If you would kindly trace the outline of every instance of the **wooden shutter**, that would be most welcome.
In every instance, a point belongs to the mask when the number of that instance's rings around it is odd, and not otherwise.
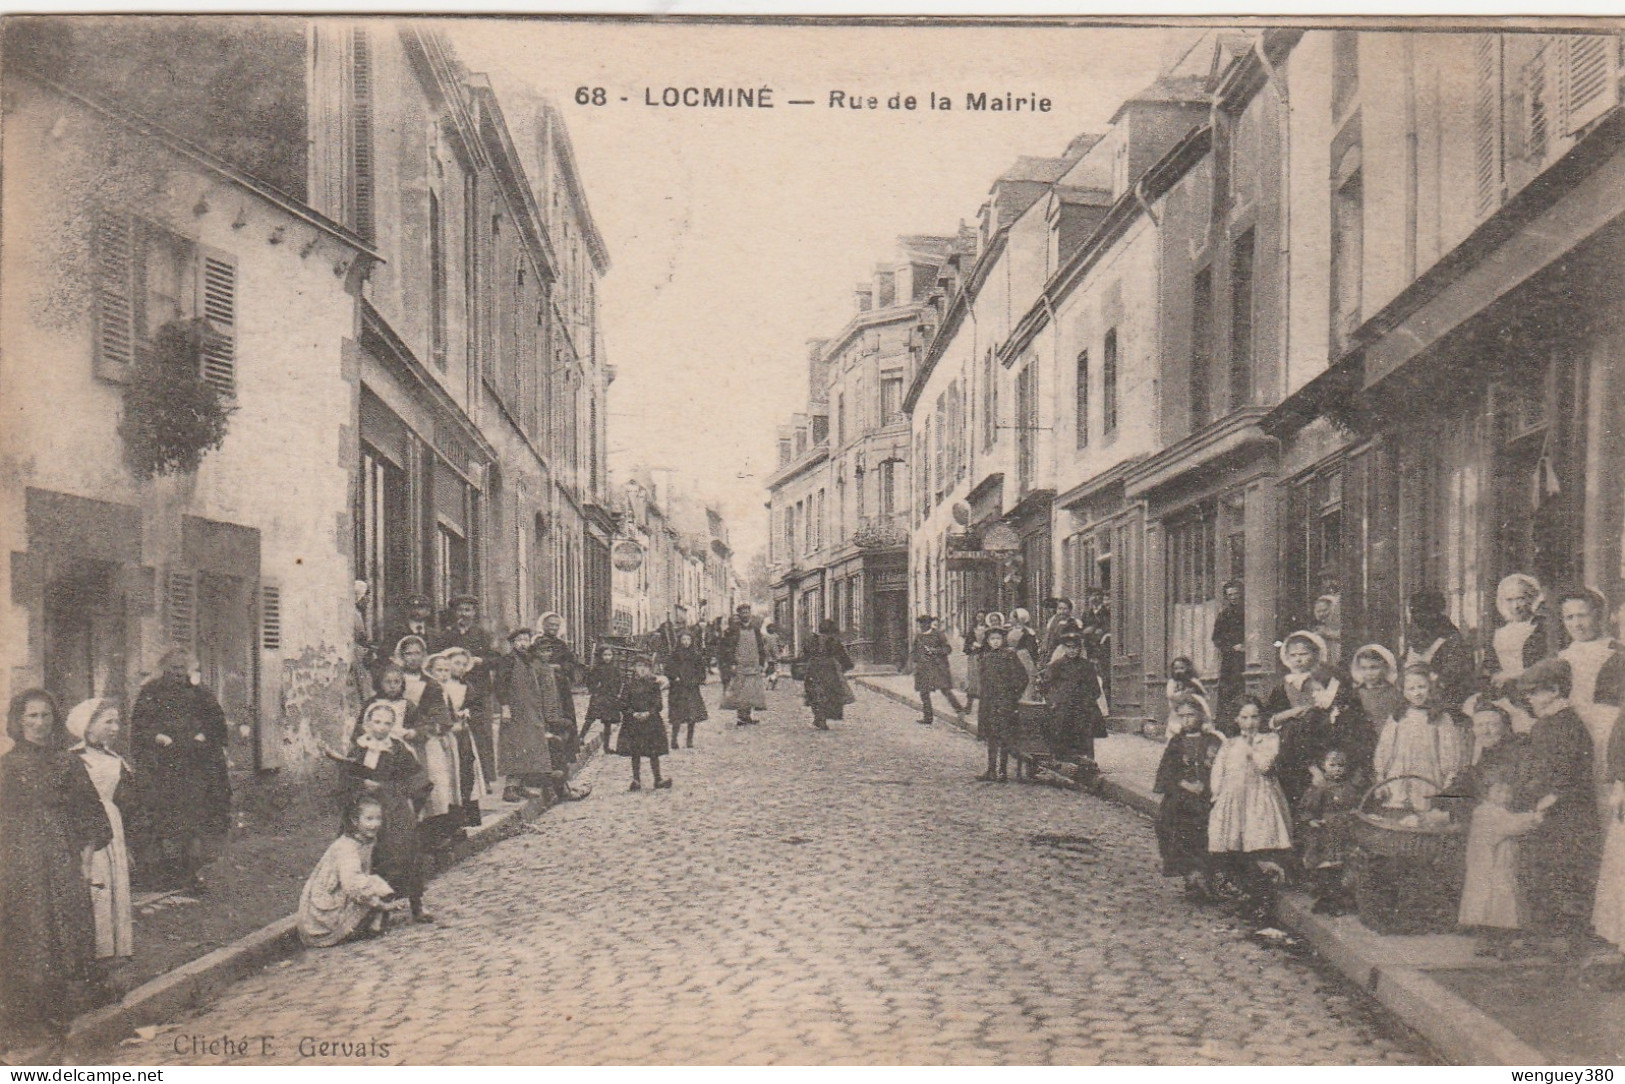
[[[133,267],[135,252],[135,221],[123,212],[105,211],[98,215],[95,236],[95,263],[97,278],[96,334],[94,368],[97,377],[108,380],[122,381],[135,358],[136,333],[133,282]]]
[[[352,148],[351,177],[353,224],[358,235],[368,242],[375,241],[375,189],[373,91],[373,62],[369,39],[365,29],[355,29],[351,35],[352,67]]]
[[[1474,91],[1473,124],[1476,214],[1481,218],[1499,208],[1502,199],[1501,40],[1499,34],[1483,33],[1474,38]]]
[[[165,577],[164,608],[166,638],[171,645],[195,650],[197,619],[196,604],[197,600],[196,577],[194,571],[182,569],[170,569]]]
[[[1618,52],[1618,39],[1612,34],[1566,36],[1563,40],[1560,95],[1564,135],[1571,135],[1583,129],[1617,102]]]
[[[282,644],[282,621],[280,587],[272,585],[263,585],[261,589],[261,607],[260,611],[261,645],[263,650],[269,652],[281,651]]]
[[[1549,54],[1553,52],[1549,42],[1540,45],[1525,64],[1524,73],[1525,112],[1526,116],[1525,129],[1526,157],[1537,162],[1544,159],[1550,144],[1552,112],[1551,105],[1552,98],[1548,88]]]
[[[231,256],[212,250],[202,250],[199,257],[199,288],[198,311],[208,320],[213,334],[206,340],[202,353],[202,377],[225,396],[235,396],[235,351],[236,263]]]

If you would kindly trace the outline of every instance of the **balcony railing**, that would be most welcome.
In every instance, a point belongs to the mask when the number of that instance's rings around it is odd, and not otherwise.
[[[852,544],[865,549],[875,549],[907,545],[909,537],[905,513],[894,513],[883,515],[862,517],[851,537]]]

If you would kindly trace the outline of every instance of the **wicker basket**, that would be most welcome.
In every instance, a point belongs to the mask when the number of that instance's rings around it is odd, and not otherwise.
[[[1436,826],[1404,826],[1367,811],[1367,804],[1384,785],[1402,779],[1424,779],[1405,775],[1386,778],[1369,789],[1355,810],[1351,825],[1354,848],[1355,893],[1359,917],[1368,928],[1383,934],[1415,934],[1447,931],[1453,928],[1465,876],[1465,831],[1459,823]]]

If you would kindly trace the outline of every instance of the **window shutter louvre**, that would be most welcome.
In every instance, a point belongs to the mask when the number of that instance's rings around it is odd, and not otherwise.
[[[1548,63],[1549,45],[1543,43],[1528,61],[1525,68],[1526,132],[1526,156],[1532,160],[1539,161],[1545,158],[1549,146],[1551,123],[1550,95],[1548,91]]]
[[[1571,35],[1564,39],[1560,89],[1564,135],[1571,135],[1581,130],[1613,106],[1617,101],[1618,40],[1612,35]]]
[[[236,264],[232,257],[213,251],[201,253],[199,281],[199,310],[207,319],[214,334],[209,337],[203,348],[202,377],[226,397],[235,396],[235,324]]]
[[[354,227],[358,235],[369,242],[375,241],[375,181],[373,125],[373,66],[370,42],[364,29],[352,31],[352,191]]]
[[[1474,64],[1475,86],[1473,115],[1474,137],[1474,163],[1477,215],[1482,218],[1499,207],[1502,197],[1501,94],[1501,42],[1499,34],[1488,33],[1477,36],[1474,43]]]
[[[96,376],[108,380],[123,380],[128,369],[135,359],[135,311],[132,283],[132,271],[135,243],[133,218],[123,212],[105,211],[98,215],[95,235],[97,287],[96,337],[94,368]]]
[[[282,635],[280,587],[264,584],[261,593],[261,627],[262,649],[268,652],[280,651],[282,646]]]
[[[191,650],[195,650],[196,612],[196,587],[195,574],[189,570],[169,570],[165,580],[165,630],[168,641],[173,645]]]

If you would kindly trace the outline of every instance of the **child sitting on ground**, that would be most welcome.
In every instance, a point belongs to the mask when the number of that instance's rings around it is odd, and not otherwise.
[[[1528,921],[1527,905],[1518,881],[1518,838],[1538,826],[1555,798],[1547,796],[1531,811],[1519,813],[1509,809],[1514,795],[1514,768],[1505,763],[1496,765],[1480,777],[1485,790],[1472,814],[1467,843],[1465,883],[1458,914],[1459,924],[1479,931],[1478,954],[1505,957],[1515,948],[1518,934]]]
[[[1362,798],[1362,790],[1348,779],[1348,758],[1342,749],[1327,750],[1320,764],[1320,777],[1305,793],[1298,808],[1299,838],[1303,847],[1302,862],[1314,900],[1313,912],[1340,915],[1350,909],[1351,819]]]
[[[383,822],[383,810],[379,799],[370,795],[360,793],[351,799],[344,810],[341,834],[329,847],[303,886],[297,916],[298,937],[308,947],[328,947],[353,937],[375,936],[383,931],[385,914],[406,904],[392,899],[394,891],[386,881],[371,872],[372,854],[377,834]]]

